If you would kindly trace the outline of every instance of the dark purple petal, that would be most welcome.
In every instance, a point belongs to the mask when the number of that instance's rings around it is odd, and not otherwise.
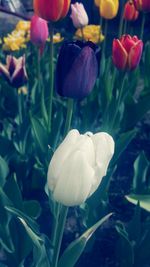
[[[18,88],[24,85],[27,81],[27,75],[26,70],[24,65],[20,64],[18,65],[17,65],[16,69],[11,78],[11,85],[17,88]]]
[[[6,59],[6,62],[8,70],[10,74],[10,77],[12,75],[16,67],[17,63],[17,59],[14,57],[10,55],[8,55]]]
[[[74,62],[77,57],[80,53],[81,52],[81,48],[73,42],[69,43],[64,43],[64,44],[61,49],[59,55],[56,68],[56,89],[59,95],[63,96],[62,88],[67,75],[70,70],[71,69]]]
[[[76,58],[62,85],[62,95],[72,98],[76,99],[81,100],[89,94],[93,88],[94,85],[98,74],[98,65],[96,57],[94,51],[89,46],[85,46],[81,51],[79,55]]]

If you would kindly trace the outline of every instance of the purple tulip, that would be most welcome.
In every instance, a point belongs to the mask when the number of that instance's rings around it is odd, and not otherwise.
[[[10,55],[9,54],[6,58],[6,65],[0,63],[0,74],[8,81],[11,86],[18,88],[24,85],[27,81],[27,75],[25,65],[25,56],[19,57],[18,59]]]
[[[92,90],[94,86],[98,73],[98,47],[91,42],[86,42],[76,41],[74,42],[68,42],[64,44],[61,48],[58,59],[56,70],[56,89],[59,95],[75,99],[81,100],[89,94]]]

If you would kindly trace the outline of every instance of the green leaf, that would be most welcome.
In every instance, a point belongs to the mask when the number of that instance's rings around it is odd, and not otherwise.
[[[141,236],[142,227],[141,220],[141,209],[139,203],[140,202],[138,202],[136,207],[134,211],[134,214],[131,221],[128,224],[127,229],[128,227],[128,232],[131,240],[133,240],[138,244],[140,240]]]
[[[35,263],[36,261],[36,267],[50,267],[49,260],[48,262],[48,257],[45,246],[41,244],[40,251],[38,251],[40,250],[36,248],[38,247],[34,247],[33,253],[33,257]]]
[[[0,185],[2,188],[5,182],[5,180],[9,172],[9,170],[7,162],[0,156]]]
[[[35,140],[36,138],[37,143],[44,154],[47,151],[48,147],[48,137],[47,132],[41,121],[37,117],[33,117],[30,115],[31,122],[34,134]]]
[[[4,191],[9,199],[11,200],[15,207],[15,208],[23,210],[21,209],[23,209],[23,205],[21,192],[18,185],[16,180],[16,176],[14,175],[13,175],[7,179],[7,181],[4,186]]]
[[[120,135],[119,137],[116,141],[115,152],[115,154],[112,160],[111,164],[114,165],[116,163],[120,156],[127,147],[131,141],[135,136],[137,132],[136,130],[132,130],[127,132],[126,132]]]
[[[29,200],[31,201],[24,201],[23,204],[23,209],[27,215],[34,218],[35,219],[36,219],[40,216],[41,210],[41,208],[39,202],[34,200]]]
[[[116,255],[120,263],[119,266],[122,267],[133,267],[134,259],[133,247],[132,246],[129,240],[128,235],[124,227],[121,227],[117,225],[116,228],[116,229],[118,233],[120,238],[119,238],[116,249]]]
[[[19,217],[18,218],[20,222],[21,222],[25,229],[27,233],[33,242],[36,247],[38,248],[42,247],[41,246],[40,242],[44,242],[43,241],[39,236],[40,235],[38,235],[31,229],[23,218]]]
[[[140,98],[140,99],[137,104],[133,99],[130,99],[130,102],[126,104],[124,114],[124,118],[122,123],[122,127],[124,130],[128,130],[132,128],[140,121],[150,108],[150,93],[147,93],[147,94]]]
[[[133,204],[136,205],[137,205],[139,201],[140,204],[140,207],[150,212],[150,194],[148,195],[138,195],[132,194],[127,196],[126,195],[126,199]]]
[[[4,224],[0,224],[0,244],[3,248],[4,249],[9,253],[13,253],[15,250],[12,240],[11,234],[9,230],[9,224],[7,221],[7,224],[6,222],[4,226]]]
[[[134,163],[134,171],[133,186],[133,190],[135,194],[140,194],[144,193],[144,190],[146,186],[146,182],[147,172],[149,167],[149,163],[146,157],[144,152],[142,152],[137,158]]]
[[[66,266],[69,267],[73,267],[81,255],[84,250],[85,247],[87,243],[90,238],[94,233],[97,229],[99,227],[113,214],[111,213],[104,217],[100,220],[94,225],[91,227],[77,239],[68,246],[66,250],[65,250],[58,263],[58,267],[62,267]]]
[[[29,226],[32,230],[38,234],[39,234],[39,227],[37,223],[31,218],[27,215],[21,211],[12,207],[8,206],[5,206],[5,208],[8,212],[16,217],[19,217],[23,219]]]

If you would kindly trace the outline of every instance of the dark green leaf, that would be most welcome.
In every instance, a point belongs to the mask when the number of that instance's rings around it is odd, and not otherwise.
[[[5,180],[9,172],[9,170],[7,162],[0,156],[0,185],[2,188],[5,182]]]
[[[44,154],[47,151],[48,147],[48,137],[47,132],[41,121],[41,120],[38,119],[38,118],[30,116],[32,126],[34,134],[35,140],[36,138],[37,143],[40,147],[40,148]]]
[[[66,250],[65,250],[58,263],[58,267],[62,267],[66,266],[69,267],[73,267],[81,255],[84,250],[85,247],[88,241],[97,229],[99,227],[113,214],[109,214],[103,218],[94,225],[88,229],[85,233],[83,233],[81,237],[80,237],[70,244]]]

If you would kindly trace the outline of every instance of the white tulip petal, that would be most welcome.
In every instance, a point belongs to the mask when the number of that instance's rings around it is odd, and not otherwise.
[[[95,148],[96,160],[96,166],[100,167],[99,168],[100,174],[100,176],[105,176],[106,174],[107,169],[110,161],[114,153],[114,141],[112,137],[108,134],[104,132],[103,132],[95,134],[91,138],[92,140]]]
[[[86,200],[90,193],[91,188],[94,174],[94,170],[91,168],[86,159],[85,154],[80,151],[78,151],[70,157],[64,164],[62,169],[61,176],[59,177],[55,188],[53,194],[55,200],[67,206],[71,206],[78,205],[82,203]]]
[[[80,136],[79,132],[76,130],[71,130],[67,135],[63,142],[62,142],[56,150],[53,156],[49,165],[48,172],[48,184],[50,189],[53,190],[54,187],[56,182],[57,182],[57,178],[61,170],[64,163],[64,162],[70,153],[73,148],[74,144],[76,144],[76,141]]]

